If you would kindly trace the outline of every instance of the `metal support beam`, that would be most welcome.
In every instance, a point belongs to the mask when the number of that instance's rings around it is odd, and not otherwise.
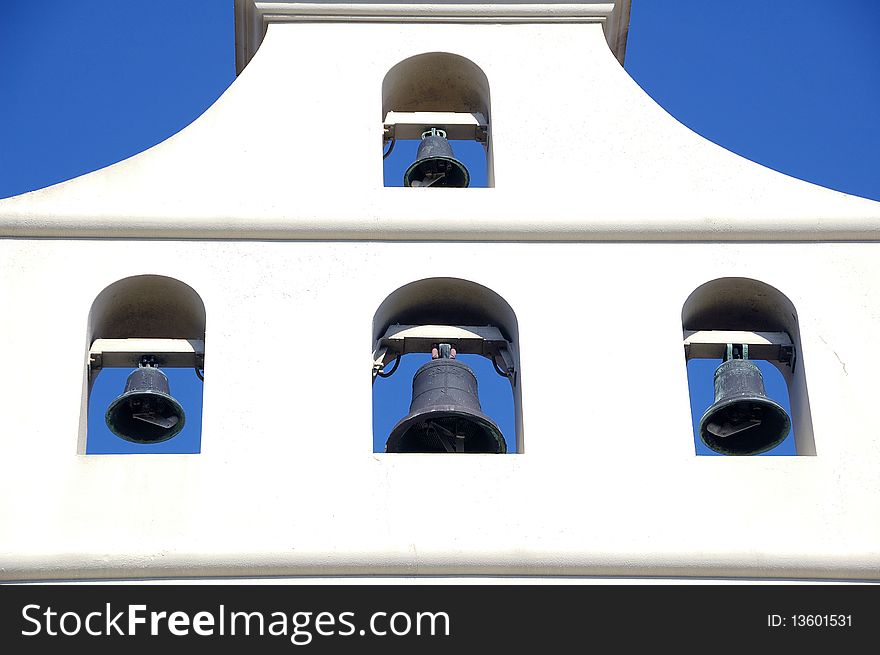
[[[136,368],[143,355],[153,355],[158,365],[164,368],[204,368],[204,340],[138,338],[126,339],[96,339],[89,350],[89,369],[94,372],[104,368]]]
[[[472,140],[483,143],[487,140],[488,123],[485,117],[480,113],[448,112],[402,112],[388,111],[383,124],[385,141],[391,138],[402,140],[409,139],[417,140],[421,138],[422,133],[433,127],[444,130],[449,140]]]
[[[373,359],[373,378],[383,371],[384,367],[398,357],[411,353],[429,353],[437,343],[451,343],[459,354],[477,354],[488,358],[512,380],[515,373],[515,366],[511,352],[512,346],[504,337],[498,328],[491,326],[414,325],[392,325],[374,346]]]
[[[794,370],[796,355],[790,336],[784,332],[763,332],[713,330],[709,331],[685,331],[684,347],[686,359],[723,359],[727,344],[742,344],[748,346],[749,358],[784,363]]]

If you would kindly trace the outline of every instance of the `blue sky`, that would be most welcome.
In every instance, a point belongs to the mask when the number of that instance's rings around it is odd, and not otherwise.
[[[625,69],[648,94],[678,120],[706,138],[756,162],[798,178],[855,195],[880,200],[880,121],[876,120],[880,96],[880,3],[875,0],[774,0],[770,2],[734,2],[727,0],[633,0]]]
[[[670,114],[706,138],[763,165],[830,188],[880,200],[880,124],[875,113],[880,101],[880,2],[868,0],[777,0],[771,3],[742,3],[725,0],[633,0],[625,71]],[[137,2],[44,0],[38,3],[0,2],[0,115],[0,198],[48,186],[116,162],[158,143],[199,117],[234,80],[232,0],[154,0]],[[187,407],[187,430],[164,447],[197,451],[201,388],[192,371],[168,371],[173,391]],[[393,424],[409,406],[409,380],[419,358],[410,356],[393,378],[377,382],[377,393],[386,395],[380,419]],[[512,439],[510,391],[505,381],[489,370],[478,371],[484,408],[500,422],[507,438]],[[695,413],[702,413],[711,389],[711,364],[700,362],[691,375]],[[123,371],[101,374],[92,399],[99,405],[122,389]],[[389,162],[401,171],[389,170],[389,184],[400,178],[408,160],[406,146],[401,143]],[[474,170],[481,168],[468,151],[454,143],[457,155]],[[380,421],[374,446],[379,451],[388,428]],[[100,430],[104,411],[92,411],[95,432]],[[779,384],[767,378],[768,393],[779,394]]]

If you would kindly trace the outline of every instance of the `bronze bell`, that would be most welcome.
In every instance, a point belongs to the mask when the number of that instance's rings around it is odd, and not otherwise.
[[[734,358],[737,351],[728,345],[725,361],[716,369],[714,376],[714,402],[701,417],[699,428],[701,440],[714,451],[728,455],[755,455],[771,449],[781,443],[790,432],[791,424],[789,416],[781,405],[766,397],[762,374],[759,368],[747,358],[747,346],[743,347],[744,353],[743,358]]]
[[[436,128],[432,128],[422,134],[422,139],[417,151],[416,161],[408,167],[404,175],[404,187],[467,187],[469,183],[469,173],[466,167],[454,157],[453,151],[446,137],[446,132]]]
[[[413,394],[409,414],[395,425],[387,441],[385,450],[389,453],[484,453],[501,454],[506,453],[506,444],[500,429],[494,421],[482,412],[478,396],[476,377],[468,366],[450,357],[442,355],[423,365],[413,376]],[[443,353],[445,344],[441,344],[440,352]]]
[[[183,429],[185,422],[185,413],[179,402],[171,396],[168,380],[164,373],[157,368],[150,358],[144,358],[138,368],[129,375],[123,393],[111,402],[105,414],[105,420],[108,427],[114,434],[128,441],[147,444],[163,442],[175,436]]]

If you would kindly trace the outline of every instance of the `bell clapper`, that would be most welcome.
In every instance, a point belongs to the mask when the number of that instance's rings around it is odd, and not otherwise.
[[[429,433],[436,437],[438,441],[448,453],[465,453],[465,443],[466,435],[460,433],[458,422],[455,423],[456,431],[455,432],[434,421],[426,421],[426,428]]]
[[[437,182],[441,180],[446,177],[446,172],[441,172],[430,178],[430,180],[426,184],[422,184],[418,185],[424,188],[432,186]],[[414,186],[416,185],[414,182]]]
[[[455,444],[455,452],[460,453],[465,453],[465,443],[466,435],[460,433],[458,429],[458,423],[456,423]]]

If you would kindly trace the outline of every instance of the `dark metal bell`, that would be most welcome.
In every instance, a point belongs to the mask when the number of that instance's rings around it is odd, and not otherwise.
[[[417,151],[416,161],[408,167],[404,175],[404,185],[408,187],[469,187],[469,173],[466,167],[454,157],[453,150],[445,136],[444,130],[432,129],[422,134],[422,139]]]
[[[728,359],[715,370],[714,379],[715,401],[702,416],[699,427],[701,440],[714,451],[728,455],[754,455],[767,451],[781,443],[790,432],[791,424],[789,416],[781,405],[766,397],[762,374],[756,365],[746,359]]]
[[[500,429],[495,422],[483,413],[478,397],[476,377],[468,366],[453,359],[443,358],[432,360],[418,369],[413,378],[413,395],[409,414],[395,425],[386,443],[386,453],[486,453],[501,454],[506,452],[506,445]]]
[[[168,440],[176,435],[183,429],[185,422],[185,413],[179,402],[170,395],[168,379],[162,371],[152,366],[141,366],[129,375],[123,393],[110,403],[105,415],[106,424],[113,433],[126,440],[137,443],[156,443]]]

